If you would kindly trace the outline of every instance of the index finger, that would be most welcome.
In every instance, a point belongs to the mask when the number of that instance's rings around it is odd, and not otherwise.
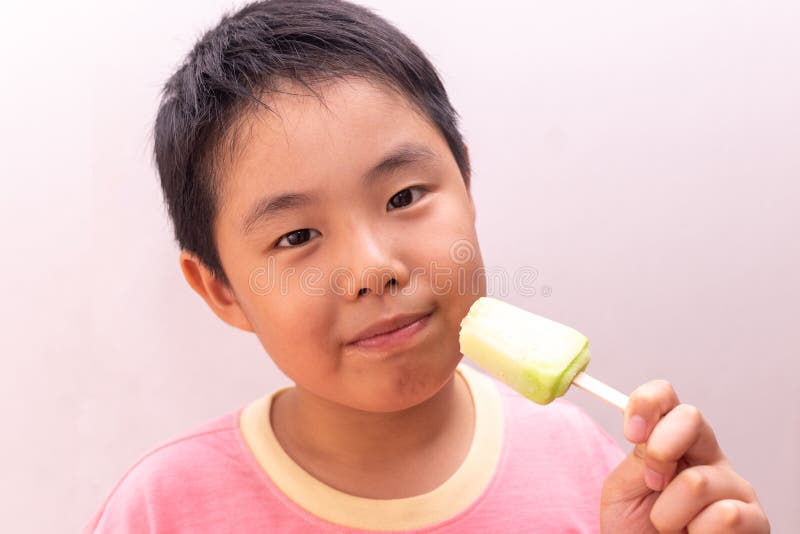
[[[678,468],[679,462],[689,465],[713,465],[724,459],[712,429],[698,409],[691,405],[680,404],[658,421],[646,444],[644,459],[646,467],[645,478],[649,487],[659,492],[669,482]]]
[[[647,459],[662,464],[674,464],[683,459],[690,465],[698,465],[711,464],[724,460],[724,456],[720,448],[713,430],[705,418],[696,407],[686,404],[681,404],[673,409],[657,423],[649,438],[646,449]]]
[[[624,423],[624,434],[627,440],[636,444],[645,443],[659,420],[681,402],[671,384],[664,380],[653,380],[635,389],[630,396],[625,410]]]

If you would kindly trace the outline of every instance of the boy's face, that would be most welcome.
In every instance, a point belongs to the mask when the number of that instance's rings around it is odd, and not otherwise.
[[[215,304],[215,311],[227,322],[254,331],[278,367],[302,389],[333,402],[367,411],[384,412],[405,409],[429,398],[447,382],[460,359],[458,339],[460,321],[477,298],[485,294],[483,267],[475,230],[475,212],[472,199],[444,137],[401,96],[376,83],[350,78],[315,88],[324,95],[327,107],[300,85],[286,86],[288,93],[270,93],[267,102],[279,115],[258,109],[240,131],[238,155],[226,165],[215,233],[220,257],[231,284],[230,304]],[[363,331],[381,320],[402,315],[415,319],[429,313],[429,317],[407,329],[412,335],[375,347],[350,343]],[[390,155],[398,156],[389,164],[375,168]]]

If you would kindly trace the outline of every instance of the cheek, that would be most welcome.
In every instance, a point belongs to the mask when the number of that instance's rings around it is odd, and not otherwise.
[[[414,266],[420,272],[424,272],[431,289],[437,297],[455,303],[467,300],[470,304],[485,293],[485,276],[483,270],[483,261],[469,206],[456,195],[452,195],[449,201],[440,203],[430,220],[416,249],[409,248],[409,253],[415,255]]]
[[[482,255],[468,203],[458,202],[451,210],[451,217],[446,221],[441,221],[440,241],[438,247],[437,263],[441,266],[441,275],[436,279],[431,279],[432,287],[446,304],[445,314],[450,325],[458,332],[462,320],[475,300],[486,295],[486,278]]]
[[[472,304],[479,298],[486,295],[486,277],[480,250],[476,239],[474,240],[464,240],[459,249],[454,251],[449,266],[454,274],[448,279],[436,281],[436,285],[447,284],[449,290],[441,298],[445,304],[444,311],[448,322],[457,334],[460,330],[460,323],[467,314]]]
[[[434,201],[427,207],[423,216],[409,225],[404,225],[399,231],[403,235],[397,240],[408,244],[407,252],[413,255],[416,264],[427,266],[434,260],[438,266],[444,266],[456,263],[463,264],[468,263],[477,255],[477,240],[474,224],[466,195],[459,191],[451,188],[438,193]]]
[[[255,321],[257,325],[256,334],[265,350],[281,370],[290,378],[299,383],[308,382],[309,378],[334,368],[338,364],[333,357],[335,340],[331,326],[334,314],[329,312],[324,297],[303,294],[298,288],[290,286],[286,295],[278,295],[262,298],[257,305]]]
[[[450,223],[437,229],[436,236],[429,237],[425,246],[418,249],[414,260],[417,280],[412,284],[430,294],[438,303],[446,324],[449,339],[457,336],[460,329],[460,323],[472,304],[480,297],[486,295],[486,276],[481,251],[474,229]]]

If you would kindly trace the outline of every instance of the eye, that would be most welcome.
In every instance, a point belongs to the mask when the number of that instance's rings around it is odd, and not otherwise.
[[[404,207],[415,201],[425,193],[425,190],[421,187],[416,186],[404,189],[392,196],[387,205],[387,209],[390,210]],[[417,192],[416,196],[412,193]]]
[[[283,235],[276,245],[276,248],[292,248],[303,244],[311,239],[313,233],[320,235],[318,231],[306,228],[304,229],[299,229]],[[285,242],[289,245],[281,244]]]

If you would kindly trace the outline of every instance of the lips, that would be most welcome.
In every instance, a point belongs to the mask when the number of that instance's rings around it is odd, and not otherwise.
[[[431,310],[419,313],[397,315],[377,321],[365,328],[349,341],[349,345],[366,340],[370,338],[398,330],[415,322],[431,313]]]

